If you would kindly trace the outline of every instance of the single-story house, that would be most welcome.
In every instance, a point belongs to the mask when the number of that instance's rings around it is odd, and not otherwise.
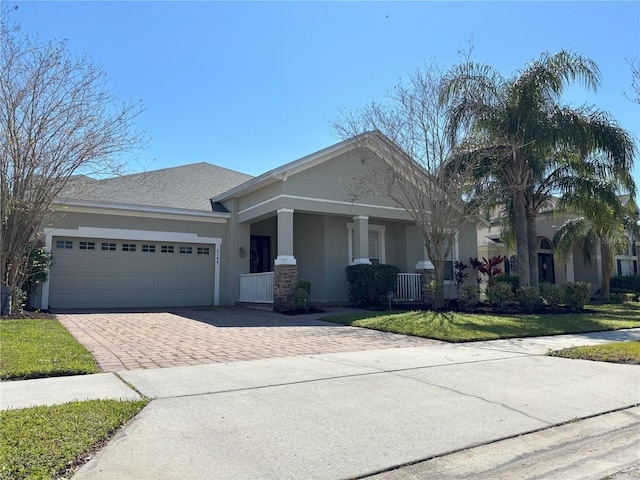
[[[580,244],[575,244],[572,254],[566,263],[560,261],[554,253],[553,239],[557,230],[566,220],[577,217],[577,215],[565,214],[554,217],[551,211],[545,211],[538,215],[536,222],[537,239],[534,247],[537,253],[539,282],[546,282],[554,284],[559,284],[571,282],[585,282],[590,283],[594,294],[600,290],[602,279],[602,260],[599,248],[591,253],[591,262],[585,261],[584,253]],[[497,213],[489,222],[490,226],[481,223],[477,228],[478,240],[478,256],[488,258],[498,255],[506,257],[505,267],[506,273],[510,273],[510,264],[515,260],[515,247],[508,248],[501,238],[500,224],[502,219]],[[638,275],[638,245],[630,234],[626,251],[614,258],[611,275],[616,276]],[[624,204],[629,201],[630,197],[626,196],[622,198]]]
[[[82,177],[74,178],[57,201],[54,215],[44,227],[44,244],[54,257],[48,281],[42,285],[39,306],[44,309],[83,309],[87,308],[231,305],[245,302],[272,304],[278,310],[290,306],[292,288],[299,278],[310,282],[312,304],[348,304],[348,287],[344,268],[353,263],[383,263],[397,265],[401,271],[401,299],[420,298],[420,275],[430,267],[421,235],[410,215],[390,199],[375,195],[354,199],[351,184],[374,160],[363,161],[360,142],[344,141],[254,177],[206,163],[199,163],[99,180]],[[469,220],[459,231],[451,261],[477,256],[475,222]],[[377,142],[379,133],[367,133],[367,141]],[[378,158],[380,168],[387,168],[384,159]]]

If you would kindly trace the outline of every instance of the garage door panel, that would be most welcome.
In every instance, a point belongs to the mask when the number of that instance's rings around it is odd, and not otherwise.
[[[118,266],[114,260],[114,259],[107,256],[103,256],[100,258],[96,259],[96,270],[103,273],[107,273],[111,272],[116,273],[118,272]]]
[[[213,301],[214,266],[212,255],[196,255],[197,246],[212,249],[211,245],[155,243],[155,251],[147,246],[143,252],[142,243],[124,240],[82,239],[59,239],[72,242],[72,247],[56,249],[56,236],[53,245],[54,264],[51,270],[50,283],[50,308],[84,308],[178,306],[212,305]],[[173,247],[174,253],[162,253],[161,246]],[[79,249],[81,241],[85,247],[93,241],[95,249]],[[192,254],[178,254],[181,245],[186,252],[191,247]],[[103,243],[112,249],[102,250]]]
[[[199,262],[194,264],[194,274],[202,276],[202,275],[206,275],[213,274],[213,262],[206,263],[202,262]]]

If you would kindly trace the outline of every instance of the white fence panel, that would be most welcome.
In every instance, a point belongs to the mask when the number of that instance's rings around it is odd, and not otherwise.
[[[273,272],[266,272],[264,273],[244,274],[240,275],[240,302],[253,303],[273,303],[273,282],[274,276]]]
[[[396,301],[418,301],[422,299],[421,288],[421,274],[401,273],[398,276],[396,295]]]

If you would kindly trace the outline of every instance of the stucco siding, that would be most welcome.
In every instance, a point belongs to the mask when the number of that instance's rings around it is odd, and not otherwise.
[[[477,240],[476,227],[474,223],[467,221],[462,226],[458,234],[458,259],[468,264],[469,258],[476,258],[478,255]]]
[[[48,225],[55,225],[55,229],[76,229],[81,226],[86,227],[102,228],[126,230],[145,230],[162,232],[191,233],[205,237],[211,237],[224,238],[226,230],[226,223],[213,223],[194,221],[151,218],[145,218],[141,213],[141,216],[125,216],[69,212],[54,213],[54,218],[44,224],[44,228],[52,228]]]

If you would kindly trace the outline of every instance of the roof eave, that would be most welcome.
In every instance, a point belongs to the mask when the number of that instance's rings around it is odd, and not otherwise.
[[[178,215],[186,216],[229,219],[230,215],[229,213],[200,210],[145,205],[123,204],[112,202],[102,202],[83,200],[76,200],[60,198],[54,201],[54,205],[64,207],[66,206],[118,210],[132,212]]]

